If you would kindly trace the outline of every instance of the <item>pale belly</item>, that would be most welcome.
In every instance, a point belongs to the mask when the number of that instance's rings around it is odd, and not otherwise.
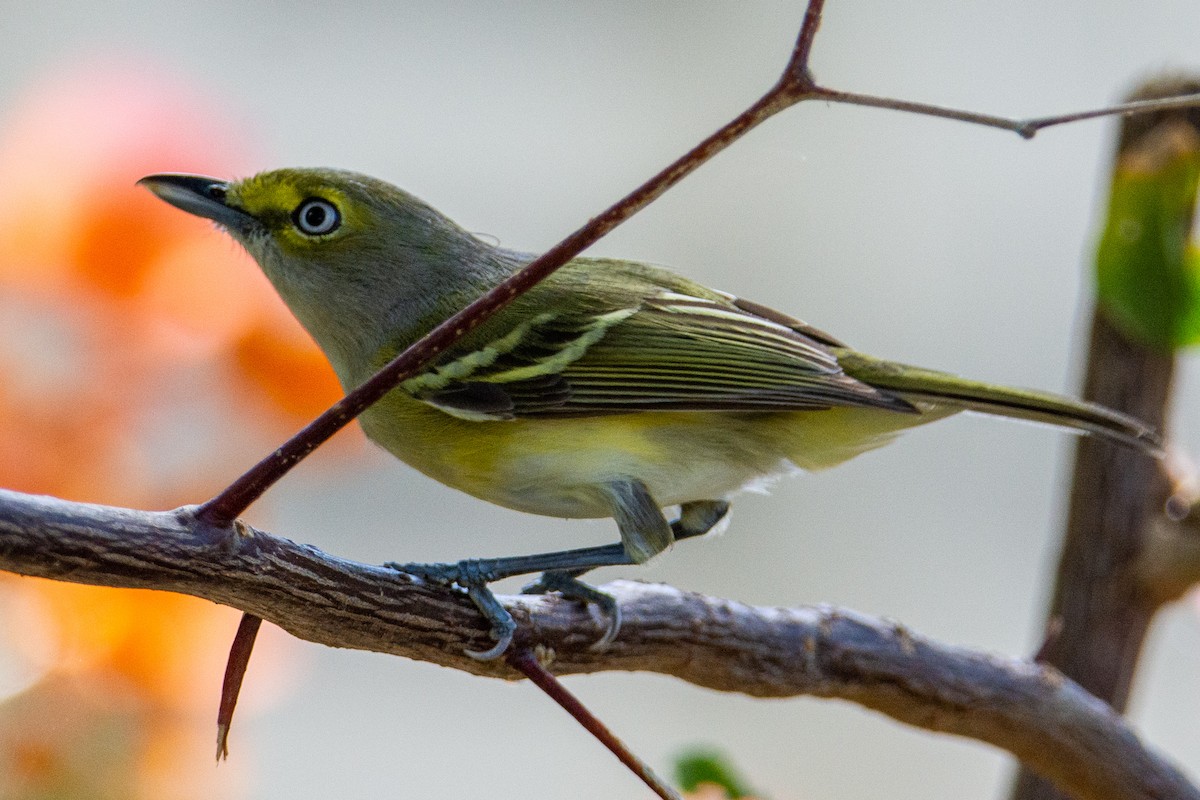
[[[611,517],[610,503],[601,488],[612,481],[633,478],[641,480],[661,507],[694,500],[723,498],[752,482],[795,468],[820,469],[887,442],[894,431],[937,418],[943,414],[913,415],[867,409],[760,413],[706,412],[648,412],[594,417],[481,422],[460,419],[396,392],[363,415],[362,424],[368,435],[399,458],[434,479],[492,503],[535,514],[568,518]]]

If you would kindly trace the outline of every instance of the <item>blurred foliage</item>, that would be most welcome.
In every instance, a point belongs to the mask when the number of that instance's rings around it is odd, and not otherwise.
[[[1200,173],[1200,120],[1195,109],[1132,118],[1126,122],[1114,169],[1108,216],[1097,254],[1098,295],[1103,306],[1116,323],[1132,337],[1161,349],[1170,350],[1200,342],[1200,251],[1191,241]],[[1141,98],[1199,91],[1200,84],[1185,80],[1178,83],[1178,91],[1170,91],[1168,86],[1153,85],[1136,97]]]
[[[674,768],[676,784],[692,797],[705,800],[723,798],[730,800],[748,800],[756,796],[737,773],[727,758],[717,750],[707,749],[694,749],[677,757]]]
[[[155,199],[134,184],[146,173],[174,170],[232,174],[247,162],[241,137],[216,104],[184,86],[149,78],[157,69],[95,66],[30,89],[21,107],[5,110],[0,158],[0,376],[0,487],[67,498],[156,509],[199,501],[340,396],[332,371],[248,259],[216,233]],[[212,798],[221,796],[211,764],[217,689],[237,613],[191,598],[152,592],[121,591],[0,575],[0,796],[9,800],[61,798]]]

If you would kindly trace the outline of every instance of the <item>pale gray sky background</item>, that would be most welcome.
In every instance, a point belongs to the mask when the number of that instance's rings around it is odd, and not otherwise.
[[[801,2],[367,3],[130,2],[86,5],[6,1],[0,31],[0,125],[26,85],[85,60],[119,57],[184,78],[225,102],[264,156],[261,166],[328,165],[367,171],[414,191],[469,228],[521,249],[544,249],[736,113],[773,82],[792,45],[803,8]],[[804,318],[870,353],[992,380],[1074,392],[1078,368],[1081,296],[1090,288],[1089,261],[1103,204],[1113,122],[1091,122],[1048,131],[1034,139],[949,122],[812,103],[771,121],[591,251],[645,259]],[[912,433],[893,446],[827,473],[785,481],[768,496],[742,497],[725,537],[683,545],[647,569],[611,571],[762,604],[834,603],[889,617],[944,641],[1015,655],[1036,648],[1061,517],[1071,437],[1038,427],[964,416]],[[248,781],[253,798],[457,796],[495,800],[641,798],[647,791],[537,691],[392,658],[299,646],[314,651],[280,702],[239,719],[229,780]],[[812,63],[819,77],[832,86],[1025,117],[1109,103],[1140,77],[1165,68],[1200,68],[1196,0],[960,3],[830,0]],[[753,784],[777,800],[818,797],[956,798],[1001,796],[1011,762],[992,748],[912,730],[845,703],[809,700],[765,701],[715,693],[655,675],[610,674],[569,679],[569,686],[654,766],[665,768],[673,754],[697,742],[723,747]],[[613,539],[610,522],[562,522],[496,509],[439,486],[374,452],[360,473],[337,476],[301,468],[268,499],[272,530],[345,556],[373,562],[510,554]],[[1132,709],[1145,737],[1200,778],[1200,628],[1192,605],[1165,612],[1153,631]],[[1191,365],[1184,369],[1176,409],[1176,432],[1193,453],[1200,453],[1200,386]]]

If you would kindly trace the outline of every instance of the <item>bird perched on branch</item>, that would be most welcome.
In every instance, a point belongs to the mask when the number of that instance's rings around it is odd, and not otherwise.
[[[569,518],[613,517],[620,532],[621,544],[521,557],[399,567],[431,579],[464,586],[491,621],[499,644],[480,657],[499,656],[511,639],[514,622],[486,588],[487,582],[518,573],[545,572],[534,590],[554,589],[604,605],[612,614],[611,638],[620,621],[610,600],[577,578],[594,566],[645,562],[677,540],[706,533],[725,516],[730,495],[752,481],[790,469],[823,469],[886,443],[898,432],[966,410],[1049,423],[1107,438],[1155,454],[1161,446],[1156,434],[1138,421],[1100,406],[1047,393],[992,385],[869,357],[799,320],[641,262],[577,257],[470,332],[422,372],[406,380],[360,416],[364,432],[394,455],[436,480],[493,503],[530,513]],[[217,223],[247,249],[330,360],[343,386],[350,391],[442,321],[521,268],[534,257],[483,242],[419,199],[383,181],[351,172],[322,169],[281,169],[234,182],[193,175],[154,174],[141,182],[166,202]],[[680,505],[680,518],[668,522],[662,507]]]

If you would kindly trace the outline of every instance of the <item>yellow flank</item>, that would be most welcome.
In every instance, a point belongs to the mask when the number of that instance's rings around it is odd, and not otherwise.
[[[659,504],[664,506],[700,499],[725,497],[758,480],[795,469],[822,470],[886,443],[898,432],[957,412],[955,407],[924,405],[920,414],[899,414],[885,410],[853,408],[755,413],[672,411],[529,420],[473,421],[452,416],[401,391],[394,391],[360,418],[369,437],[427,476],[477,497],[515,510],[566,518],[598,518],[612,516],[611,502],[599,488],[614,480],[634,476],[642,481]]]

